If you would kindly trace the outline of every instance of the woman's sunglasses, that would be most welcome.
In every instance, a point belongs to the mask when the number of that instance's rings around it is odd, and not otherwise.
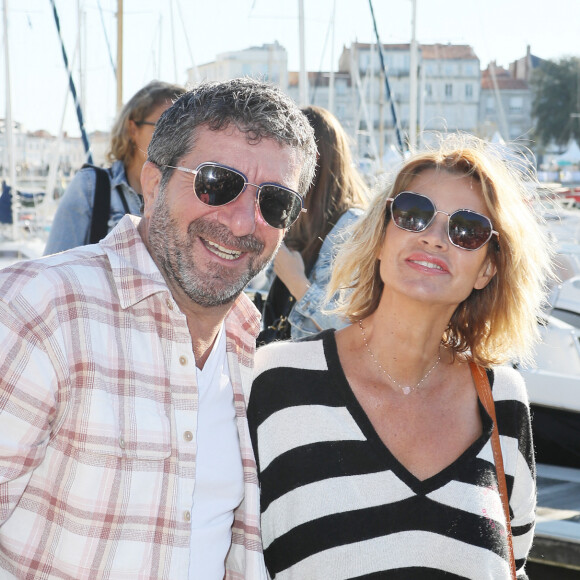
[[[297,219],[301,212],[307,211],[303,206],[303,198],[297,192],[275,183],[263,183],[259,185],[250,183],[244,174],[232,168],[213,162],[203,162],[195,170],[184,167],[165,166],[194,175],[193,186],[194,193],[203,204],[210,206],[220,206],[228,204],[237,199],[245,190],[247,186],[251,185],[257,189],[256,198],[260,213],[265,222],[272,227],[278,229],[284,229],[290,227]]]
[[[494,234],[499,237],[499,233],[495,231],[489,218],[479,213],[466,209],[460,209],[450,214],[436,208],[431,199],[424,195],[409,191],[404,191],[386,201],[390,204],[392,220],[395,225],[404,230],[417,233],[425,230],[432,224],[438,212],[448,216],[447,234],[450,241],[456,247],[467,250],[476,250],[484,246]]]

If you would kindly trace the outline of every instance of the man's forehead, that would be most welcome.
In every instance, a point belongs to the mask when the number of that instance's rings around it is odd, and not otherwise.
[[[290,144],[282,143],[273,137],[267,135],[255,140],[251,133],[240,131],[236,126],[228,125],[225,129],[212,130],[208,127],[200,127],[192,147],[182,160],[188,165],[211,161],[228,165],[243,172],[259,169],[266,171],[274,171],[280,174],[286,179],[297,181],[301,169],[303,158],[302,152]]]

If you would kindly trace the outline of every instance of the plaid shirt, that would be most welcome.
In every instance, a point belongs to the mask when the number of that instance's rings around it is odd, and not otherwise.
[[[31,262],[21,262],[0,272],[0,526],[0,577],[116,580],[187,579],[189,562],[190,514],[196,471],[196,432],[198,401],[194,356],[187,323],[136,230],[139,218],[127,215],[103,242]],[[245,482],[245,499],[235,512],[231,548],[226,559],[226,579],[265,578],[259,528],[259,488],[247,424],[243,390],[251,378],[258,313],[243,293],[226,317],[227,355],[234,395]]]

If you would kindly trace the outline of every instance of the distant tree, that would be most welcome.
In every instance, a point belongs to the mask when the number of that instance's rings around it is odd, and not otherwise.
[[[545,145],[552,141],[559,145],[566,145],[572,137],[580,144],[580,115],[580,98],[580,57],[571,57],[555,61],[546,60],[535,70],[530,80],[531,87],[534,94],[532,106],[532,116],[535,121],[535,134],[539,141]]]

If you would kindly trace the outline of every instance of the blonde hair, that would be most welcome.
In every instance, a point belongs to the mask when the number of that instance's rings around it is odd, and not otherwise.
[[[501,364],[514,360],[529,362],[534,344],[539,337],[538,319],[545,304],[548,280],[553,276],[552,264],[553,244],[542,228],[533,205],[537,182],[528,164],[496,146],[464,133],[442,137],[437,147],[417,153],[405,161],[392,182],[376,195],[367,212],[352,228],[351,234],[338,253],[326,295],[342,294],[337,310],[352,322],[365,318],[377,309],[383,289],[377,256],[384,240],[387,226],[391,220],[387,200],[407,188],[413,179],[426,170],[438,170],[471,177],[480,184],[484,200],[494,228],[500,235],[488,242],[487,251],[498,272],[484,289],[474,291],[455,309],[441,342],[456,354],[463,353],[476,363],[486,366]]]
[[[156,80],[153,80],[141,89],[123,106],[116,119],[111,131],[110,145],[106,155],[107,160],[111,163],[117,160],[122,161],[125,166],[129,164],[135,152],[135,145],[130,137],[129,124],[130,119],[136,122],[144,121],[149,114],[160,105],[164,104],[171,105],[175,99],[184,93],[186,89],[179,85]]]

